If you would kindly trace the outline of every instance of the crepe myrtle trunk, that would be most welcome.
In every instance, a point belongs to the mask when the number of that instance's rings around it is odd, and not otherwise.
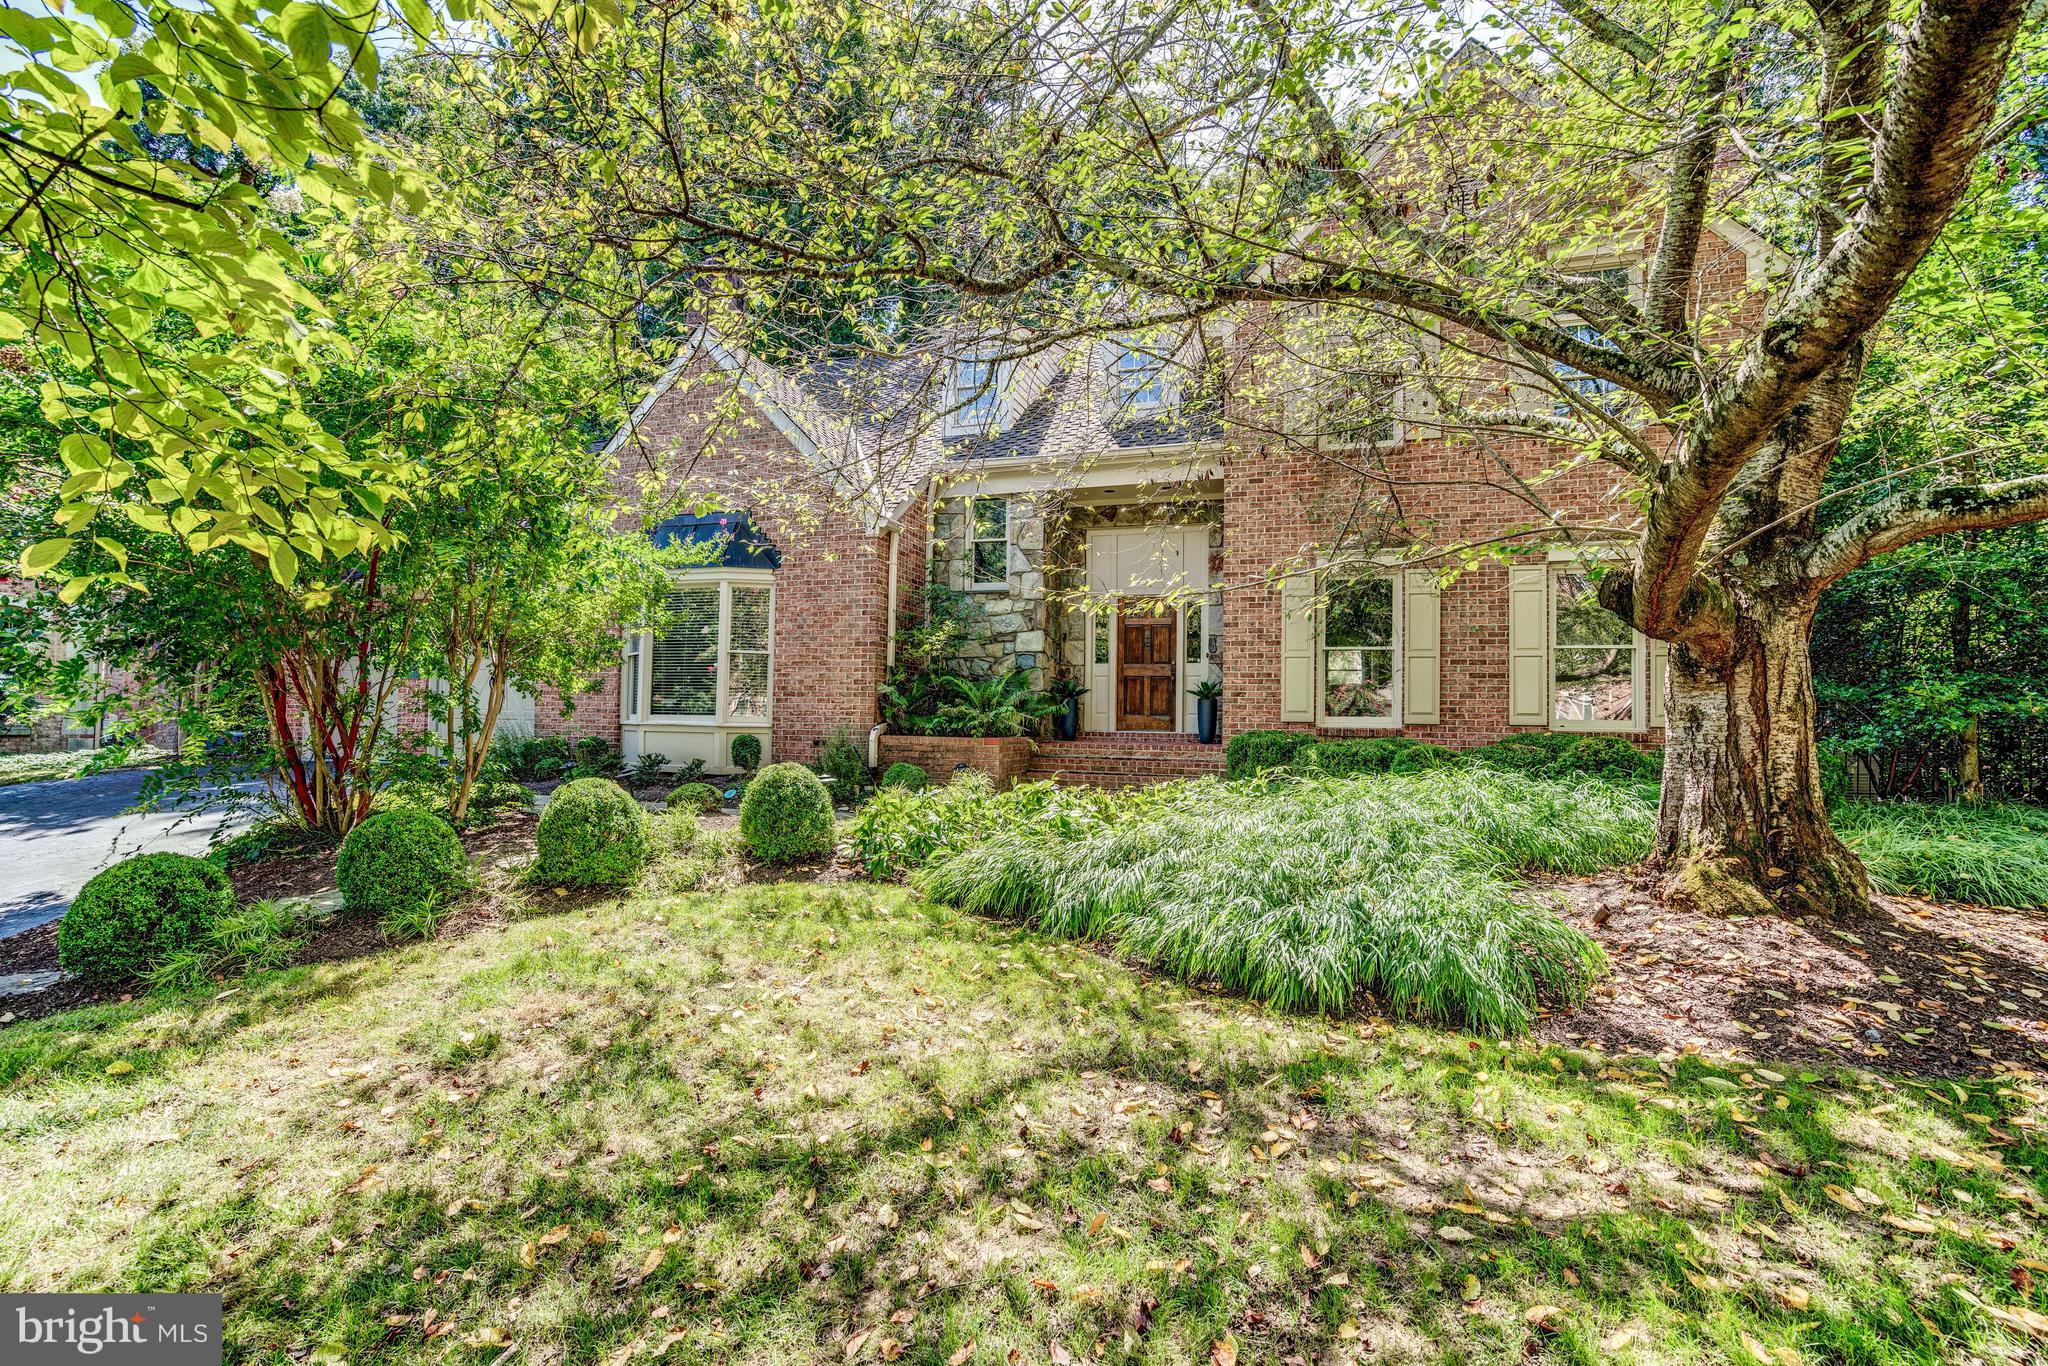
[[[1816,710],[1809,642],[1817,595],[1805,590],[1778,595],[1732,595],[1726,633],[1674,643],[1669,656],[1665,766],[1655,850],[1669,900],[1707,912],[1833,914],[1862,910],[1868,903],[1869,883],[1861,862],[1838,837],[1827,820],[1815,726]]]

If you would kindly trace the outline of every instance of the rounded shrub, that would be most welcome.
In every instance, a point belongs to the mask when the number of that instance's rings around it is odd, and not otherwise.
[[[536,858],[531,877],[543,884],[582,887],[629,886],[649,857],[648,818],[637,802],[615,783],[601,778],[582,778],[558,788],[542,813],[536,833]]]
[[[882,787],[895,787],[913,791],[923,790],[927,785],[927,775],[920,766],[904,762],[890,764],[880,778],[878,785]]]
[[[757,735],[743,734],[734,738],[731,743],[730,752],[732,763],[740,769],[751,772],[759,766],[762,756],[762,742]]]
[[[96,982],[119,982],[139,977],[170,954],[195,947],[204,940],[215,918],[232,912],[237,904],[227,876],[213,865],[187,855],[159,852],[132,857],[99,873],[87,882],[57,925],[59,963],[67,971]]]
[[[781,763],[762,769],[748,785],[738,811],[741,836],[754,855],[771,863],[830,853],[834,846],[833,813],[830,798],[816,774],[799,764]]]
[[[678,785],[667,794],[665,805],[670,809],[686,808],[702,813],[718,809],[723,805],[723,799],[719,791],[710,784],[699,782],[691,782]]]
[[[382,916],[412,911],[440,901],[467,884],[469,870],[466,855],[452,827],[441,816],[415,808],[400,808],[374,814],[355,827],[344,840],[336,864],[336,882],[346,909]]]

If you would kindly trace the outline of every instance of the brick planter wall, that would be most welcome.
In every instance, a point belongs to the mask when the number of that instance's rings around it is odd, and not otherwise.
[[[1035,742],[1027,738],[983,738],[883,735],[879,743],[879,760],[884,769],[894,763],[909,763],[923,769],[932,784],[943,784],[962,765],[987,773],[998,790],[1006,790],[1015,784],[1031,765]]]

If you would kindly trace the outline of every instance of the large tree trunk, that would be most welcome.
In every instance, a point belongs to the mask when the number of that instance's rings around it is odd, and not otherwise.
[[[1729,637],[1674,645],[1670,657],[1666,761],[1656,849],[1670,901],[1715,913],[1766,913],[1776,909],[1829,915],[1865,908],[1870,888],[1861,863],[1830,828],[1822,795],[1809,645],[1814,603],[1805,599],[1738,603],[1735,629]]]

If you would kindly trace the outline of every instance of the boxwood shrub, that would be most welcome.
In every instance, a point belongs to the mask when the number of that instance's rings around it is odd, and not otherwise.
[[[1303,730],[1254,730],[1234,735],[1225,745],[1226,779],[1254,778],[1262,771],[1287,765],[1301,748],[1315,743],[1314,732]]]
[[[834,846],[833,812],[830,798],[816,774],[801,765],[780,762],[762,769],[748,785],[740,804],[739,825],[742,838],[755,856],[765,861],[778,862],[830,853]]]
[[[614,782],[599,778],[582,778],[564,785],[555,792],[541,816],[536,833],[536,859],[531,874],[532,880],[549,886],[620,887],[633,883],[649,856],[648,819],[638,803]]]
[[[759,766],[762,755],[762,744],[758,735],[744,734],[734,738],[731,743],[730,750],[731,759],[734,765],[745,771],[751,772]]]
[[[467,884],[469,872],[467,857],[452,827],[438,815],[415,808],[401,808],[374,814],[355,827],[343,841],[336,865],[337,886],[347,910],[385,916],[440,902]]]
[[[169,955],[194,948],[205,941],[214,920],[233,911],[237,901],[223,871],[198,858],[160,851],[132,857],[101,872],[87,882],[57,925],[59,963],[66,970],[94,982],[113,983],[140,977]]]
[[[723,805],[723,799],[718,789],[709,784],[700,782],[687,782],[678,785],[668,793],[664,804],[671,809],[686,808],[701,813],[715,810]]]
[[[1292,767],[1305,770],[1311,769],[1335,776],[1388,772],[1418,772],[1455,763],[1458,756],[1447,748],[1396,736],[1381,736],[1351,740],[1323,740],[1298,750]]]
[[[923,790],[928,784],[927,774],[920,766],[904,762],[890,764],[880,778],[878,786],[903,788],[912,791]]]

